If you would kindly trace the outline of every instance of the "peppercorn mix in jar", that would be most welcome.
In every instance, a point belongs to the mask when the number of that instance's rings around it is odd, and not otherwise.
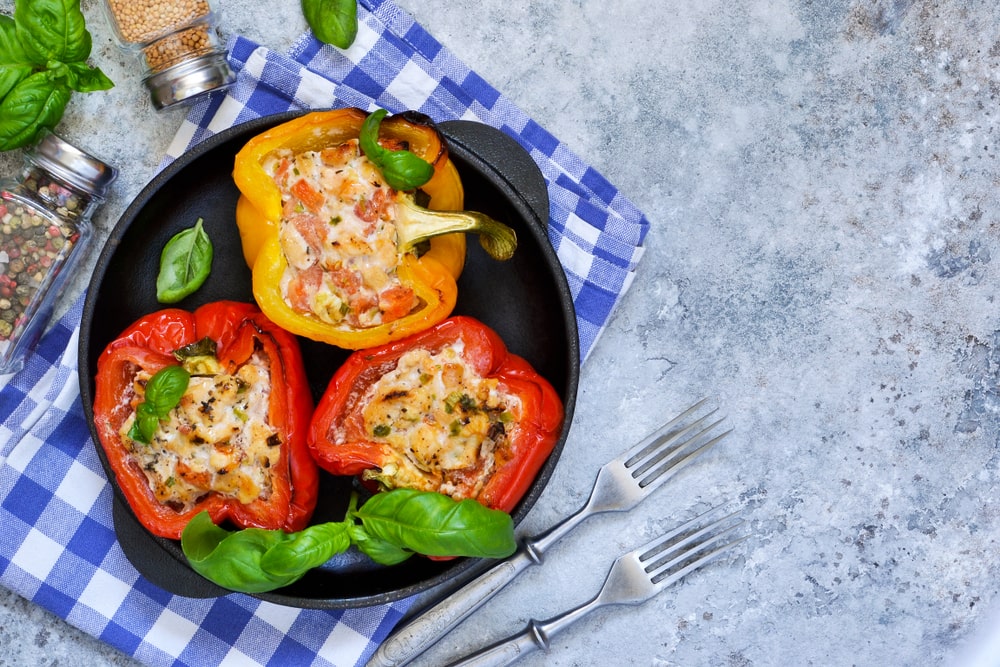
[[[46,327],[59,294],[85,250],[91,234],[90,217],[102,201],[104,193],[117,174],[114,169],[51,133],[45,133],[35,146],[25,152],[25,167],[18,179],[11,178],[0,180],[0,374],[14,373],[20,369]]]

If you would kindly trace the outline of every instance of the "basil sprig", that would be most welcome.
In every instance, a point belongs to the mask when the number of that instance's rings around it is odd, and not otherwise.
[[[144,401],[137,405],[135,420],[127,436],[135,441],[147,444],[151,442],[160,421],[167,418],[171,410],[178,405],[189,384],[190,374],[182,366],[166,366],[151,377],[146,385]]]
[[[410,151],[386,149],[378,143],[379,129],[382,121],[388,112],[384,109],[379,109],[367,117],[362,125],[359,137],[360,146],[366,157],[379,169],[386,181],[392,188],[402,191],[413,190],[427,183],[434,174],[434,166]]]
[[[346,50],[355,40],[358,28],[356,0],[301,0],[302,11],[307,23],[314,34],[320,41]]]
[[[511,517],[503,511],[490,509],[471,499],[456,501],[442,494],[405,489],[397,489],[374,495],[358,510],[356,496],[352,497],[345,521],[316,524],[296,533],[250,528],[232,532],[215,525],[206,511],[199,513],[185,527],[181,540],[182,548],[192,568],[201,575],[226,589],[249,593],[265,592],[294,583],[308,572],[353,545],[376,562],[385,565],[394,565],[417,553],[432,556],[459,556],[497,558],[509,556],[516,548]]]
[[[61,119],[73,91],[84,93],[109,89],[114,85],[101,70],[86,63],[92,48],[92,38],[86,27],[79,0],[16,0],[13,18],[0,14],[0,151],[12,150],[34,142],[43,130],[54,128]]]
[[[210,273],[213,259],[213,246],[209,237],[203,227],[203,219],[199,218],[194,226],[178,233],[170,239],[161,252],[160,267],[156,282],[156,294],[158,302],[171,304],[177,302],[196,291],[205,281]]]

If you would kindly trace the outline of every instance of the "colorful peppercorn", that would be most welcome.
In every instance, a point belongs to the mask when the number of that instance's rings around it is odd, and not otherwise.
[[[116,175],[115,170],[49,132],[33,147],[25,152],[25,167],[19,179],[0,180],[0,373],[16,372],[44,330],[61,289],[70,275],[90,235],[90,216],[103,199],[103,194]]]

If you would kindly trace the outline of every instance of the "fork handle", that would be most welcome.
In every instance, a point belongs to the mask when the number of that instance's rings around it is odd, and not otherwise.
[[[547,648],[548,641],[544,634],[538,634],[538,627],[535,621],[531,621],[526,629],[520,633],[480,650],[456,662],[451,663],[446,667],[503,667],[512,663],[524,656],[541,647]]]
[[[526,628],[520,633],[491,645],[448,665],[448,667],[501,667],[511,664],[530,652],[540,648],[547,651],[550,646],[550,638],[565,629],[597,608],[609,603],[599,595],[588,602],[545,621],[530,620]]]
[[[450,663],[447,667],[501,667],[517,660],[537,649],[549,650],[550,638],[572,625],[597,608],[614,603],[607,600],[600,594],[583,604],[544,621],[529,620],[527,627],[519,634],[508,637],[468,655],[457,662]]]
[[[366,663],[366,667],[402,667],[419,656],[490,599],[528,567],[542,562],[545,551],[596,511],[588,504],[548,530],[534,537],[523,540],[515,554],[422,613],[406,625],[398,629],[386,640]]]
[[[491,598],[525,569],[537,561],[530,553],[530,548],[521,547],[512,557],[496,566],[424,612],[412,621],[398,630],[383,643],[368,662],[366,667],[393,667],[405,665],[420,655],[447,633]]]

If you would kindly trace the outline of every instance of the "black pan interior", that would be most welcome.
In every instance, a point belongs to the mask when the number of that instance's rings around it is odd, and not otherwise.
[[[483,211],[515,228],[520,241],[513,260],[500,263],[489,258],[471,236],[466,267],[460,280],[456,314],[472,315],[497,330],[512,351],[524,357],[557,388],[566,406],[566,419],[557,448],[512,516],[518,523],[538,498],[557,461],[570,426],[578,383],[579,349],[571,295],[564,274],[546,235],[548,204],[545,183],[530,157],[511,138],[488,126],[461,120],[440,124],[466,188],[466,209]],[[99,258],[86,298],[80,338],[80,383],[85,412],[93,430],[92,406],[96,361],[104,347],[137,318],[164,307],[155,300],[155,282],[160,250],[173,235],[202,218],[215,249],[212,271],[204,286],[177,306],[187,309],[222,299],[251,301],[250,272],[244,261],[234,213],[238,192],[231,178],[234,154],[255,134],[292,117],[294,113],[260,119],[227,130],[202,143],[151,181],[119,220]],[[491,564],[479,559],[458,559],[442,563],[416,557],[394,567],[374,567],[362,559],[345,558],[311,572],[294,585],[258,597],[285,605],[314,608],[344,608],[383,603],[446,584],[453,585],[470,578]],[[138,523],[115,484],[114,516],[116,532],[127,556],[142,574],[165,590],[188,597],[211,597],[227,593],[191,571],[177,543],[153,536]],[[348,352],[304,339],[300,340],[312,391],[317,400]],[[352,481],[323,474],[319,504],[313,521],[342,520]],[[113,476],[101,447],[96,448],[108,475]]]

